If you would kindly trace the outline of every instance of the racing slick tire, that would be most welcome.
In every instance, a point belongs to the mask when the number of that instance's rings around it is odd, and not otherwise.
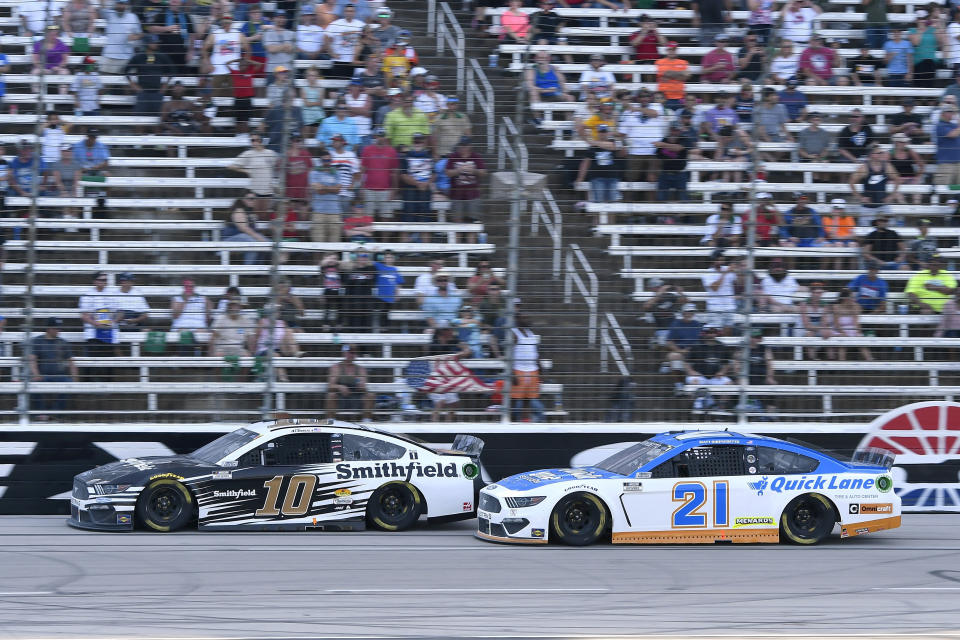
[[[175,531],[184,527],[193,519],[195,511],[194,498],[187,488],[177,480],[170,478],[159,478],[149,483],[139,496],[136,506],[136,512],[138,520],[147,529],[158,532],[168,532]]]
[[[367,503],[366,510],[366,520],[371,526],[385,531],[400,531],[410,528],[418,521],[423,509],[423,499],[419,491],[409,483],[403,482],[388,482],[374,491]]]
[[[823,495],[811,493],[802,495],[795,498],[787,505],[781,516],[780,523],[781,537],[786,539],[795,544],[806,545],[818,544],[829,536],[837,519],[833,504]]]
[[[551,514],[550,518],[551,538],[555,539],[572,546],[584,546],[594,543],[603,536],[607,529],[610,521],[607,508],[598,497],[590,493],[578,492],[564,497],[557,504]]]

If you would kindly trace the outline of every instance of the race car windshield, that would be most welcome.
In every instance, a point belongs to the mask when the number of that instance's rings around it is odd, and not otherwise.
[[[672,446],[648,440],[631,446],[624,450],[610,456],[594,466],[612,473],[626,476],[631,474],[647,463],[673,448]]]
[[[240,429],[233,432],[226,434],[195,451],[191,455],[191,457],[213,464],[255,439],[260,435],[256,432],[245,429]]]

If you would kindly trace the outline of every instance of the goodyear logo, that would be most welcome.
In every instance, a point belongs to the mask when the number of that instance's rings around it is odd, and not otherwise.
[[[873,489],[877,481],[873,478],[853,478],[835,474],[831,476],[808,477],[804,475],[797,478],[785,476],[779,476],[768,482],[767,476],[748,484],[750,488],[756,491],[758,496],[762,496],[766,489],[776,493],[798,491]]]

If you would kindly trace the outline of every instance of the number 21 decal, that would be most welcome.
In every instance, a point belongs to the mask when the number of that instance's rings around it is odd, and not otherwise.
[[[708,489],[702,482],[682,482],[675,484],[672,490],[672,501],[682,503],[672,514],[671,527],[676,528],[707,528],[707,514],[700,510],[708,499]],[[729,526],[729,486],[728,481],[713,481],[712,520],[714,527],[722,527]]]

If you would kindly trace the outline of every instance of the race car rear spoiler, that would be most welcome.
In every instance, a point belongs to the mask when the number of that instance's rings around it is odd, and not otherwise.
[[[484,441],[474,436],[469,435],[459,434],[455,438],[451,448],[453,452],[465,454],[475,458],[478,458],[484,446]]]

